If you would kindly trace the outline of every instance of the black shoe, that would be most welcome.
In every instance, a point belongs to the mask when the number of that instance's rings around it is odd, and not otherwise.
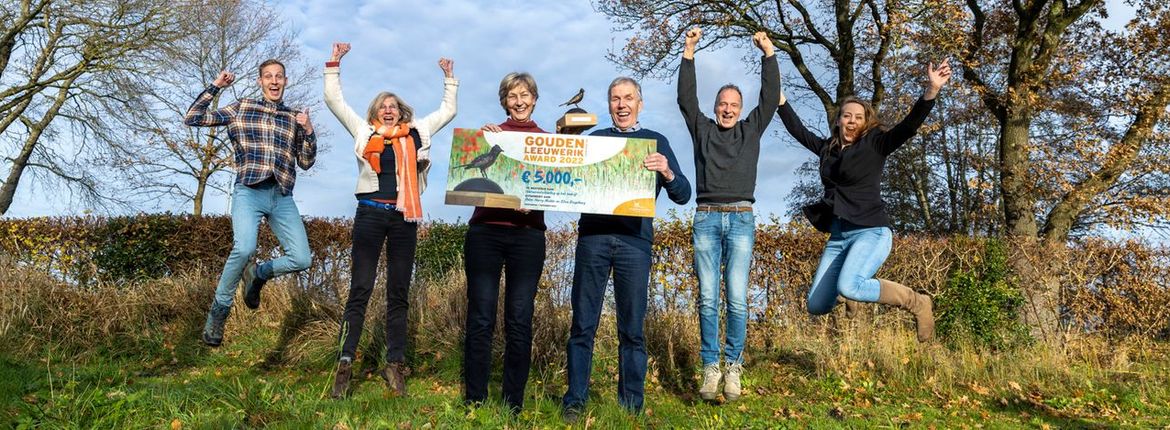
[[[259,277],[256,272],[257,268],[254,262],[250,261],[244,269],[242,278],[245,288],[244,302],[249,309],[257,309],[260,304],[260,296],[261,290],[266,282],[266,280]]]
[[[230,313],[231,307],[222,305],[214,300],[208,314],[201,336],[205,345],[213,347],[217,347],[221,345],[223,336],[225,321]]]
[[[579,419],[583,412],[583,406],[579,405],[573,405],[562,408],[562,418],[565,424],[572,424],[576,423]]]
[[[484,400],[479,400],[463,399],[463,406],[468,409],[475,409],[482,408],[484,404]]]
[[[331,394],[331,398],[336,399],[340,399],[345,397],[347,392],[352,374],[352,360],[348,359],[342,359],[338,363]]]

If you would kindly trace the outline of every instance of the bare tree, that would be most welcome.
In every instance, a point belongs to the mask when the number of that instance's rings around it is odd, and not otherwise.
[[[108,86],[136,72],[135,61],[141,52],[169,42],[177,37],[176,16],[167,0],[22,0],[4,3],[0,18],[0,115],[0,141],[8,171],[0,190],[0,214],[8,212],[22,178],[29,171],[39,172],[49,179],[64,181],[70,190],[94,199],[115,198],[112,194],[103,194],[100,178],[105,172],[94,168],[90,161],[106,154],[123,140],[102,120],[107,109],[125,109],[127,98]]]

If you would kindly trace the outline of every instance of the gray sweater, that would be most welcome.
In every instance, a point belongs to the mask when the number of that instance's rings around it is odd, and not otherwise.
[[[779,73],[776,56],[762,58],[761,88],[759,98],[759,105],[731,128],[724,129],[700,111],[696,94],[696,84],[694,60],[683,59],[680,67],[678,87],[678,103],[688,128],[694,147],[696,194],[696,203],[727,203],[739,201],[756,201],[754,196],[761,137],[777,108],[780,96]]]

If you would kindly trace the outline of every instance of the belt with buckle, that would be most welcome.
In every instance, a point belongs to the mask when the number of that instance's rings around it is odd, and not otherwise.
[[[387,210],[395,210],[396,208],[395,204],[377,202],[377,201],[365,199],[358,200],[359,205],[367,206]]]
[[[751,212],[753,207],[749,206],[723,206],[705,205],[701,205],[696,207],[696,211],[719,212]]]

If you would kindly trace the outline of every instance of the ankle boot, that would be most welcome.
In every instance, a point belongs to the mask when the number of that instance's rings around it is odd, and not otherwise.
[[[217,347],[221,345],[223,336],[225,322],[231,310],[231,307],[222,305],[217,301],[214,300],[208,314],[202,334],[202,339],[206,346]]]
[[[348,357],[343,357],[338,363],[331,393],[331,398],[336,399],[344,398],[347,392],[352,374],[352,360]]]
[[[405,378],[409,371],[402,362],[391,362],[381,371],[381,375],[388,385],[392,393],[397,396],[405,396],[407,393]]]
[[[919,342],[926,342],[932,339],[934,334],[933,302],[930,296],[918,293],[903,285],[889,280],[879,279],[881,287],[878,302],[900,307],[909,311],[915,316],[917,331],[917,338]]]
[[[861,308],[861,304],[856,301],[847,299],[842,296],[838,296],[837,301],[837,305],[844,305],[845,309],[845,317],[848,319],[852,319],[860,316]]]

